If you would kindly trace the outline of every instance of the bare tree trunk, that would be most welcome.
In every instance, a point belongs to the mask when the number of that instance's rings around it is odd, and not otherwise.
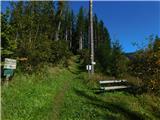
[[[91,46],[90,45],[91,40],[90,42],[90,24],[88,27],[88,47],[89,51]],[[89,25],[89,22],[88,23]]]
[[[79,50],[82,50],[83,49],[82,40],[83,42],[82,32],[80,33],[79,46]]]
[[[69,45],[70,50],[72,46],[72,29],[70,29],[70,36]]]
[[[15,43],[17,44],[18,36],[18,30],[16,33]]]
[[[35,40],[36,40],[38,35],[39,29],[39,23],[38,25],[35,36]]]
[[[97,48],[99,46],[100,42],[100,35],[99,37],[100,33],[99,31],[100,31],[98,28],[97,35]]]
[[[55,40],[58,41],[59,39],[59,33],[61,25],[61,20],[58,25],[58,30],[57,28],[56,36]]]
[[[68,32],[66,28],[65,36],[65,40],[68,41]]]
[[[29,38],[29,42],[28,47],[30,50],[33,46],[32,45],[32,22],[31,20],[30,27]]]
[[[31,29],[28,36],[29,36],[29,41],[25,40],[25,41],[26,46],[24,46],[28,48],[27,49],[31,50],[32,46],[32,41],[31,34],[32,36]]]
[[[94,46],[95,44],[95,48],[96,50],[98,46],[97,43],[98,45],[97,38],[97,30],[95,28],[95,31],[94,35],[95,33],[94,38],[95,42]]]
[[[91,64],[92,66],[91,73],[94,74],[94,46],[93,33],[93,23],[92,10],[92,0],[90,0],[90,8],[89,6],[90,10],[90,34],[91,48]]]
[[[59,20],[57,32],[56,30],[56,36],[55,40],[58,41],[59,39],[59,33],[61,26],[61,20]],[[62,15],[62,9],[60,13],[60,19]]]

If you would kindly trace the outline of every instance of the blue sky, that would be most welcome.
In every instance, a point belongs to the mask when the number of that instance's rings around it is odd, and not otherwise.
[[[96,13],[99,19],[103,20],[103,21],[109,32],[112,40],[119,40],[122,46],[124,52],[132,52],[136,50],[138,48],[133,46],[132,42],[138,42],[140,46],[142,42],[143,43],[147,44],[147,42],[146,38],[151,34],[160,36],[160,1],[154,2],[156,1],[134,1],[132,2],[128,1],[122,2],[112,1],[114,2],[108,1],[103,1],[99,2],[94,0],[93,5],[93,9],[94,13]],[[88,9],[88,2],[86,1],[80,2],[82,1],[73,1],[68,3],[75,13],[78,13],[80,7],[82,6],[87,9]],[[2,5],[2,11],[4,11],[8,5],[8,2],[3,2]]]

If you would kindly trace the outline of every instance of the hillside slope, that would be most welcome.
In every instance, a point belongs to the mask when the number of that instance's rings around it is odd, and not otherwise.
[[[50,68],[47,67],[48,70],[42,74],[37,74],[27,75],[17,74],[11,82],[10,82],[8,87],[4,85],[2,87],[2,120],[158,120],[160,117],[160,98],[154,96],[150,96],[145,94],[135,96],[126,92],[108,92],[100,94],[95,94],[92,89],[92,85],[88,86],[86,81],[87,77],[87,73],[80,70],[79,57],[73,56],[69,62],[69,68],[58,67]]]

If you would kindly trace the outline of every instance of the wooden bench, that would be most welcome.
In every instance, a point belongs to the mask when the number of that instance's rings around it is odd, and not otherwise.
[[[99,81],[101,91],[102,90],[112,90],[123,89],[131,87],[127,85],[126,86],[127,80],[104,80],[102,81],[103,80]],[[117,85],[114,84],[119,84]],[[125,85],[124,86],[124,84],[125,84]],[[112,86],[109,86],[110,85]]]

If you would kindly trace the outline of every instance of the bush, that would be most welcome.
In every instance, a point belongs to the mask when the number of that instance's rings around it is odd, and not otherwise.
[[[58,41],[44,40],[40,39],[38,44],[38,41],[35,46],[30,48],[29,46],[25,46],[26,49],[23,50],[23,47],[20,49],[18,53],[19,53],[18,56],[22,58],[23,57],[27,57],[27,60],[25,61],[21,61],[19,62],[21,70],[25,71],[26,72],[38,71],[39,70],[46,64],[50,64],[49,63],[56,65],[55,64],[63,63],[64,66],[67,66],[67,59],[69,58],[70,54],[69,50],[65,41],[60,40]]]
[[[110,63],[110,68],[111,72],[110,72],[112,76],[117,77],[119,78],[124,77],[124,76],[127,71],[127,65],[128,61],[127,57],[124,56],[122,50],[121,46],[118,41],[117,41],[113,43],[113,46],[111,54]]]
[[[125,75],[127,71],[127,69],[128,59],[122,54],[118,55],[114,56],[116,57],[112,56],[111,60],[112,58],[112,61],[110,67],[111,71],[111,75],[117,78],[123,78]]]
[[[84,49],[78,52],[79,55],[80,53],[80,60],[82,60],[81,63],[82,61],[82,66],[85,70],[86,65],[90,64],[90,57],[89,50],[88,49]]]
[[[58,40],[60,41],[53,41],[51,47],[51,55],[49,61],[50,62],[54,64],[59,64],[57,63],[63,62],[65,66],[67,64],[67,60],[71,55],[70,51],[69,50],[67,42],[63,40]]]
[[[44,64],[50,61],[49,60],[49,59],[51,55],[51,40],[46,39],[48,38],[42,37],[44,38],[39,38],[38,41],[33,42],[32,44],[29,42],[27,42],[28,39],[26,38],[26,43],[24,44],[20,44],[17,50],[17,56],[20,58],[24,58],[28,59],[24,61],[23,60],[19,62],[20,68],[23,71],[27,72],[31,72],[37,70],[39,70],[43,65]]]
[[[151,92],[158,93],[158,91],[160,91],[160,60],[160,43],[159,45],[160,41],[158,38],[154,43],[153,46],[140,53],[138,53],[133,57],[135,58],[131,60],[129,66],[129,70],[132,75],[139,77],[143,81],[143,85],[147,91]]]

